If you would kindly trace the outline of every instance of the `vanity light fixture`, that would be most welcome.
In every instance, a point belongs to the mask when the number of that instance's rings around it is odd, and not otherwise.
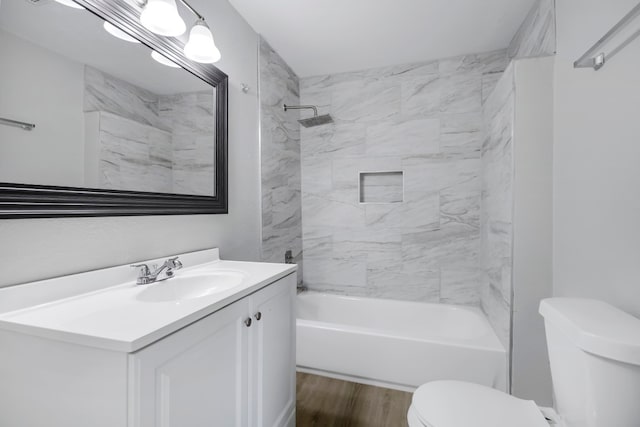
[[[187,58],[200,63],[214,63],[220,60],[221,54],[214,42],[213,36],[208,26],[203,18],[199,18],[191,29],[188,41],[184,48],[184,52]]]
[[[151,56],[152,58],[159,63],[166,66],[174,68],[181,68],[180,66],[167,58],[161,54],[153,50],[152,49]]]
[[[79,9],[85,9],[84,7],[72,0],[54,0],[58,3],[72,8]]]
[[[186,24],[178,12],[175,0],[146,0],[141,13],[140,21],[144,27],[157,34],[164,36],[171,36],[175,37],[184,33],[186,29]]]
[[[127,42],[139,44],[140,42],[136,39],[107,21],[104,21],[103,27],[108,33],[117,38]]]
[[[185,32],[186,28],[185,22],[179,14],[177,9],[176,0],[138,0],[142,8],[140,20],[144,27],[157,34],[164,36],[176,37],[181,35]],[[216,46],[211,31],[206,23],[205,18],[185,0],[179,0],[183,5],[198,18],[190,30],[188,40],[184,48],[185,56],[191,60],[201,63],[212,63],[216,62],[221,58],[221,54],[219,50]]]

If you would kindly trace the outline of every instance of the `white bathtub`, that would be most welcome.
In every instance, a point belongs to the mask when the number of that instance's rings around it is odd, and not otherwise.
[[[479,309],[470,307],[341,296],[306,292],[297,295],[297,370],[348,380],[409,391],[428,381],[443,379],[455,379],[473,382],[505,390],[507,370],[505,350],[485,317]]]

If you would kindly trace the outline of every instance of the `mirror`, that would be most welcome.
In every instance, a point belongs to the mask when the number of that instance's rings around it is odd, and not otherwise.
[[[216,213],[226,213],[226,117],[227,76],[212,65],[193,63],[182,56],[183,41],[151,34],[138,23],[139,7],[133,2],[97,0],[78,1],[84,8],[69,7],[52,0],[13,0],[0,2],[0,54],[3,59],[0,73],[0,218],[27,217]]]

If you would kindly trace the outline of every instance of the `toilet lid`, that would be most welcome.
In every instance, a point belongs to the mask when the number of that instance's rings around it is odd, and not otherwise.
[[[541,412],[533,401],[522,400],[488,387],[460,381],[435,381],[423,385],[417,389],[413,396],[412,405],[414,411],[422,423],[429,427],[465,427],[469,426],[480,427],[550,427]]]

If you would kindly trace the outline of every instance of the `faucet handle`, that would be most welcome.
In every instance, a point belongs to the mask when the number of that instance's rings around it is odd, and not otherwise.
[[[183,267],[182,263],[178,260],[179,257],[177,256],[173,258],[169,258],[166,263],[167,263],[168,268],[173,269],[179,269]]]
[[[129,266],[133,268],[140,268],[139,275],[141,277],[150,275],[150,270],[147,264],[133,264]]]

